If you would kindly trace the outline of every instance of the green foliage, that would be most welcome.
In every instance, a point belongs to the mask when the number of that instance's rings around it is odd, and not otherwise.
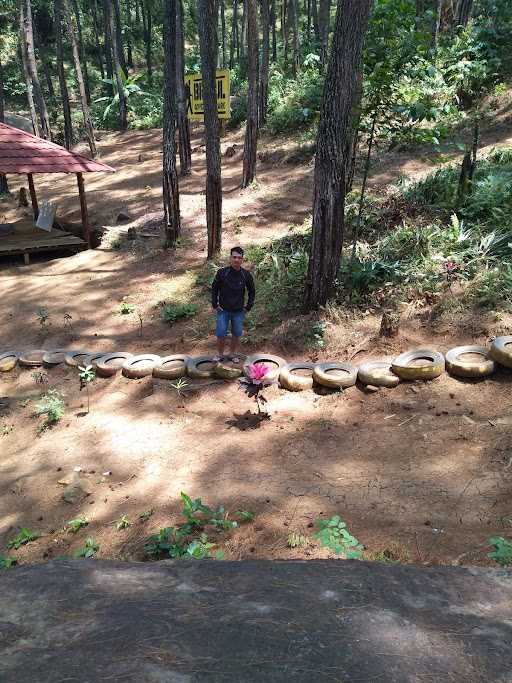
[[[203,267],[199,271],[196,276],[195,282],[196,286],[203,288],[209,291],[211,289],[216,273],[219,268],[217,264],[212,261],[207,261]]]
[[[308,543],[307,537],[297,532],[291,532],[288,536],[287,541],[287,545],[289,548],[306,547]]]
[[[46,393],[42,395],[36,406],[35,414],[38,416],[46,415],[45,421],[41,424],[39,429],[42,431],[58,423],[63,416],[65,411],[65,406],[63,394],[57,390],[53,389],[49,389]]]
[[[194,304],[167,304],[163,309],[162,316],[165,322],[167,322],[172,325],[178,320],[193,317],[197,313],[198,307]]]
[[[99,549],[99,545],[90,537],[85,539],[85,545],[77,551],[74,556],[76,558],[87,558],[85,559],[93,558]]]
[[[267,124],[269,129],[273,134],[277,134],[304,129],[318,120],[323,93],[324,75],[318,68],[318,59],[316,55],[308,55],[301,70],[295,78],[290,78],[276,65],[272,65],[269,77],[269,99]]]
[[[41,306],[37,309],[36,316],[40,325],[41,331],[47,331],[50,324],[49,321],[50,317],[50,313],[46,307]]]
[[[22,546],[35,540],[39,538],[40,534],[29,529],[24,527],[20,531],[15,537],[8,542],[7,546],[9,549],[13,548],[17,550]]]
[[[67,522],[67,529],[68,533],[72,533],[75,534],[79,532],[83,528],[89,524],[89,522],[85,515],[81,515],[77,518]]]
[[[0,569],[8,569],[16,565],[18,561],[14,558],[0,554]]]
[[[145,97],[146,98],[156,98],[154,94],[141,89],[137,82],[145,78],[146,74],[141,72],[141,73],[125,76],[121,69],[119,74],[122,84],[128,110],[130,111],[133,107],[133,102],[135,98]],[[111,116],[117,111],[119,104],[119,91],[112,96],[106,96],[99,98],[94,101],[95,104],[102,103],[108,103],[103,112],[102,118],[103,122],[108,121]],[[117,88],[117,80],[105,78],[103,82],[108,85]]]
[[[325,347],[325,341],[324,337],[326,328],[326,322],[320,321],[313,324],[309,330],[307,331],[306,338],[307,343],[310,348],[317,349],[319,350]]]
[[[502,537],[493,537],[489,539],[489,545],[494,546],[494,550],[488,554],[488,557],[502,566],[507,566],[512,565],[512,541],[509,540]]]
[[[145,511],[139,515],[139,519],[143,522],[148,521],[150,518],[154,513],[154,509],[150,509],[146,511]]]
[[[204,529],[209,527],[218,532],[234,530],[240,524],[231,518],[223,506],[213,509],[203,503],[200,498],[192,499],[182,491],[181,498],[183,505],[182,513],[185,521],[175,527],[168,527],[160,529],[158,533],[149,537],[145,545],[145,551],[147,555],[157,558],[164,556],[175,558],[189,557],[196,559],[201,559],[211,556],[216,544],[209,541]],[[250,511],[237,510],[235,514],[243,521],[251,521],[254,517]],[[215,556],[218,560],[223,558],[222,552],[216,552]]]
[[[124,301],[120,304],[119,313],[122,315],[127,315],[131,313],[135,310],[135,306],[134,305]]]
[[[317,518],[316,523],[318,530],[315,534],[321,545],[328,548],[336,553],[345,555],[346,559],[360,559],[362,556],[363,547],[356,538],[351,535],[348,531],[346,523],[342,521],[338,514],[328,519]]]
[[[83,387],[88,384],[94,380],[96,376],[96,373],[92,365],[85,366],[87,367],[82,366],[78,366],[79,376],[80,382]]]
[[[123,515],[117,523],[116,526],[117,530],[123,530],[131,526],[131,523],[126,515]]]

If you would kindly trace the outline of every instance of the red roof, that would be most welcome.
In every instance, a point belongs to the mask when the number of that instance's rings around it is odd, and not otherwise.
[[[116,172],[114,168],[100,162],[91,160],[79,154],[73,153],[58,145],[6,124],[0,122],[0,172],[7,174],[54,173]]]

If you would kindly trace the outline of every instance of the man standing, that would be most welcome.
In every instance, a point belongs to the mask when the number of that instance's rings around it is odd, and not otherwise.
[[[243,333],[243,324],[246,313],[253,307],[255,296],[255,289],[253,277],[250,272],[242,267],[244,253],[242,247],[233,247],[230,253],[230,266],[218,270],[212,285],[212,308],[217,314],[217,321],[216,330],[218,355],[213,360],[217,362],[223,360],[226,339],[229,327],[231,327],[231,343],[230,347],[231,359],[235,364],[240,361],[237,355],[239,348],[240,339]],[[247,303],[245,305],[245,292],[246,288],[248,293]]]

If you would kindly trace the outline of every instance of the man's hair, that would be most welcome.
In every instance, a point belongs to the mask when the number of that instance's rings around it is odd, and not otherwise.
[[[230,252],[231,256],[234,253],[240,254],[242,256],[244,255],[244,251],[243,248],[239,247],[233,247]]]

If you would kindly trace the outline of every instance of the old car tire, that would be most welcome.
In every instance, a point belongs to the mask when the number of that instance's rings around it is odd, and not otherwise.
[[[43,357],[43,361],[44,365],[51,366],[60,365],[58,364],[64,363],[66,355],[69,353],[69,349],[55,349],[49,351],[45,353]]]
[[[133,357],[134,354],[122,352],[112,352],[112,353],[104,355],[96,359],[92,364],[98,376],[103,377],[112,377],[120,370],[126,361]]]
[[[355,385],[357,378],[357,368],[350,363],[328,362],[316,364],[313,374],[313,378],[316,383],[329,388],[347,388]]]
[[[419,349],[403,353],[393,360],[392,365],[392,370],[400,379],[409,380],[431,380],[441,375],[445,369],[445,360],[443,355],[436,351],[429,349]],[[420,365],[410,365],[414,360],[424,360],[425,362]]]
[[[98,352],[96,353],[92,353],[85,356],[79,364],[79,366],[84,367],[92,366],[95,370],[96,368],[95,363],[107,354],[103,352]]]
[[[308,362],[304,362],[302,363],[290,363],[281,369],[279,377],[279,381],[282,387],[290,391],[297,392],[313,388],[313,372],[316,364]],[[295,374],[301,370],[306,370],[311,374],[305,375]]]
[[[186,371],[188,376],[192,378],[201,379],[210,378],[214,376],[214,370],[215,362],[211,356],[202,356],[198,357],[188,357],[186,364]]]
[[[498,337],[495,339],[491,346],[489,354],[492,359],[502,365],[508,368],[512,368],[512,335],[507,335]]]
[[[287,362],[282,358],[278,356],[270,354],[254,354],[247,357],[243,365],[243,371],[245,376],[248,377],[248,368],[252,365],[265,364],[270,368],[263,380],[263,384],[278,381],[282,368],[286,366]]]
[[[236,379],[241,376],[242,372],[240,365],[233,364],[229,361],[220,362],[216,364],[213,370],[215,376],[227,380]]]
[[[9,352],[4,352],[0,354],[0,372],[6,372],[11,371],[15,367],[18,362],[18,353],[11,351],[7,351]]]
[[[359,366],[357,378],[361,383],[367,386],[384,387],[392,388],[397,386],[401,379],[391,371],[391,362],[387,361],[369,361]]]
[[[122,366],[122,374],[126,377],[132,379],[138,379],[152,374],[155,366],[161,362],[161,358],[159,355],[149,354],[141,354],[133,356],[125,361]]]
[[[46,350],[32,350],[27,352],[20,355],[18,361],[20,366],[29,367],[35,367],[43,365],[43,358],[46,353]]]
[[[83,366],[83,360],[92,353],[86,350],[75,350],[77,351],[72,351],[66,354],[65,358],[65,362],[67,366],[74,367]]]
[[[180,354],[174,354],[168,356],[162,357],[159,363],[153,368],[153,375],[155,378],[166,379],[177,379],[186,375],[186,365],[188,358],[188,356]]]
[[[494,361],[489,356],[489,351],[486,347],[480,346],[471,345],[456,347],[450,350],[445,356],[446,362],[446,369],[452,375],[465,378],[478,378],[485,377],[493,373],[495,369]],[[466,354],[478,354],[482,359],[470,361],[462,358]]]

